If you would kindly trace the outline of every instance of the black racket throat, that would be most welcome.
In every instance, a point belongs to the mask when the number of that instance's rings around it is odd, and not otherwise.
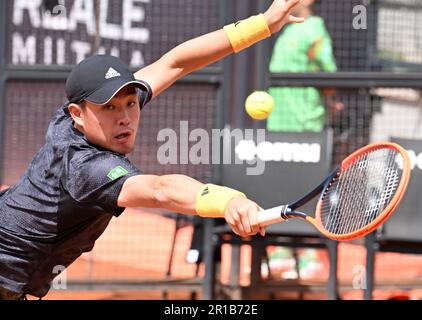
[[[327,177],[324,181],[323,181],[316,187],[306,195],[292,204],[286,205],[281,207],[281,217],[286,220],[293,218],[300,218],[305,219],[308,215],[302,212],[295,210],[304,205],[319,195],[322,199],[324,192],[328,187],[330,183],[337,175],[340,167],[338,165]]]
[[[307,215],[305,213],[297,211],[292,211],[290,206],[288,205],[284,205],[279,208],[280,210],[280,215],[283,220],[287,220],[293,218],[301,218],[306,219]]]
[[[306,219],[306,218],[308,215],[302,212],[296,211],[291,211],[293,212],[289,212],[286,214],[281,213],[282,218],[286,220],[293,218],[299,218]]]

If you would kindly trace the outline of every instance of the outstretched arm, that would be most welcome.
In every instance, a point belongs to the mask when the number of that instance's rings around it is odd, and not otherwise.
[[[254,235],[259,231],[264,236],[264,230],[260,230],[257,221],[257,217],[258,211],[262,209],[254,202],[245,198],[247,197],[235,190],[214,185],[205,185],[198,181],[189,177],[182,175],[166,175],[162,176],[146,175],[140,175],[129,178],[124,184],[118,199],[118,205],[121,207],[130,207],[159,208],[186,214],[196,214],[206,217],[218,217],[225,218],[227,222],[235,233],[241,236],[249,236]]]
[[[135,78],[148,82],[152,88],[154,98],[169,87],[177,80],[194,71],[211,64],[225,57],[234,52],[233,46],[226,32],[221,29],[185,42],[171,50],[156,62],[142,69],[135,73]],[[302,0],[274,0],[272,4],[263,16],[268,28],[268,36],[279,31],[285,24],[295,22],[303,22],[303,18],[298,18],[290,15],[291,10]]]

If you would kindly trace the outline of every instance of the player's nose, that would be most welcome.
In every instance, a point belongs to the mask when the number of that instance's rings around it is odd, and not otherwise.
[[[122,126],[126,126],[130,124],[131,122],[131,118],[130,114],[127,110],[123,110],[123,111],[119,113],[118,122],[119,125]]]

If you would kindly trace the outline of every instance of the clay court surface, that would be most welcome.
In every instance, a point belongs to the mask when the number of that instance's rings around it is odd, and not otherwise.
[[[97,242],[93,252],[84,255],[68,268],[66,275],[69,282],[112,281],[163,281],[166,276],[175,228],[175,219],[158,214],[144,212],[140,210],[127,210],[120,218],[113,219],[108,229]],[[379,287],[374,293],[374,299],[410,298],[415,299],[422,299],[422,277],[422,256],[391,253],[378,253],[376,263],[376,282]],[[339,277],[342,299],[362,299],[362,291],[353,289],[365,263],[365,248],[359,243],[341,243],[339,247]],[[133,288],[129,291],[104,290],[90,291],[52,290],[44,299],[84,300],[145,299],[162,299],[162,292],[158,290],[137,290]],[[195,279],[196,265],[185,262],[186,253],[189,248],[192,234],[192,227],[188,224],[177,232],[176,242],[170,279]],[[242,286],[249,286],[249,280],[251,251],[248,246],[243,246],[241,250],[242,255],[240,281]],[[228,283],[231,247],[225,244],[222,249],[221,282]],[[325,253],[321,251],[320,255],[323,267],[308,280],[324,283],[328,276],[328,265]],[[169,287],[168,299],[190,299],[191,295],[189,291],[174,290]],[[277,299],[297,299],[298,295],[294,292],[285,292],[281,290],[274,293]],[[326,299],[325,291],[316,292],[305,292],[303,299]],[[205,273],[202,265],[199,271],[199,279]],[[269,297],[257,295],[257,299],[266,299]],[[197,293],[197,298],[201,298],[200,289]]]

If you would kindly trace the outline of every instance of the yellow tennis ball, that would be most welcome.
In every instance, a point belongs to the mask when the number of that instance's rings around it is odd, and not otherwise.
[[[264,120],[270,115],[273,110],[274,106],[274,100],[271,95],[264,91],[255,91],[246,99],[245,103],[245,107],[247,112],[253,119],[258,120]]]

